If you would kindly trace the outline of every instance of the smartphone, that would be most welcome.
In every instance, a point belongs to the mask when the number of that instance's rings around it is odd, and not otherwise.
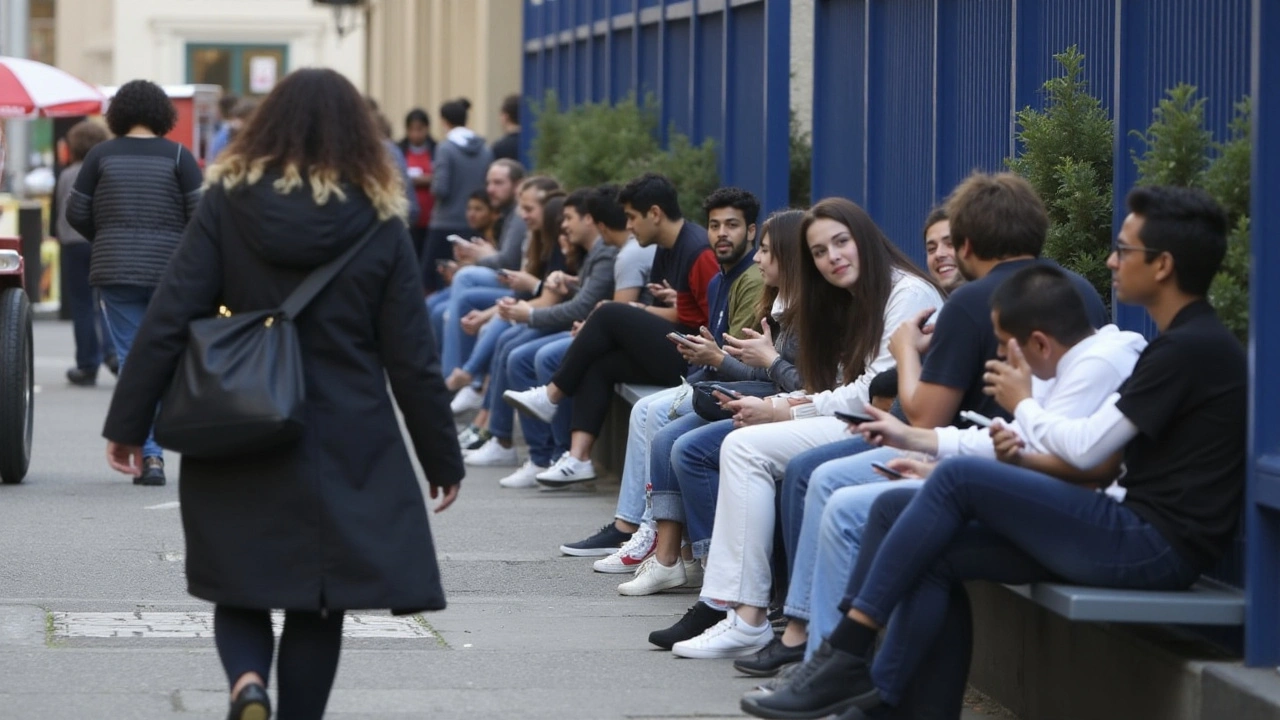
[[[872,468],[893,479],[902,479],[906,477],[903,473],[897,471],[890,468],[885,464],[878,462],[872,462],[871,464]]]
[[[690,347],[696,347],[696,343],[692,342],[687,336],[682,333],[673,331],[667,334],[666,337],[674,341]]]
[[[739,399],[743,396],[741,393],[718,384],[709,385],[709,389],[713,391],[717,391],[733,399]]]
[[[450,234],[452,235],[447,236],[447,240],[452,243],[465,243],[470,244],[470,241],[465,239],[460,236],[455,234]]]
[[[988,428],[992,425],[993,421],[989,418],[978,413],[966,410],[959,413],[960,417],[980,427]]]
[[[844,421],[850,424],[857,425],[865,423],[875,422],[874,417],[860,413],[847,413],[839,411],[835,411],[834,416],[839,419]]]

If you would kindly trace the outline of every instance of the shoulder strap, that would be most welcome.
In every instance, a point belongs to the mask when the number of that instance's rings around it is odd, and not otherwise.
[[[313,271],[303,281],[282,304],[279,310],[287,318],[294,319],[306,308],[319,292],[325,288],[368,242],[382,225],[381,221],[375,220],[362,237],[340,256]]]

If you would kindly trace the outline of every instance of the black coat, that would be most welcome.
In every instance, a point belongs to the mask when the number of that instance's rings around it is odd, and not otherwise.
[[[179,475],[189,591],[199,598],[231,606],[309,610],[387,608],[401,613],[445,607],[423,493],[407,452],[388,389],[388,380],[428,481],[441,487],[458,484],[465,473],[425,307],[416,257],[403,222],[386,221],[370,242],[297,319],[307,390],[305,436],[295,444],[232,459],[183,459]],[[276,308],[312,269],[344,252],[376,218],[371,204],[359,190],[348,188],[348,201],[316,206],[308,189],[280,196],[267,176],[251,187],[228,192],[213,186],[206,193],[150,305],[119,380],[105,425],[104,437],[122,444],[141,445],[183,350],[189,320],[213,315],[221,303],[233,312]]]

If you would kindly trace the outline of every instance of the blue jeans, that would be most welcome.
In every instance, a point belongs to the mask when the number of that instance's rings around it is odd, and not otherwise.
[[[528,329],[523,325],[514,325],[508,321],[496,316],[480,329],[475,338],[474,345],[469,355],[460,366],[473,377],[473,384],[478,382],[485,376],[496,370],[495,359],[499,346],[508,331],[515,330]]]
[[[571,403],[561,401],[549,427],[550,433],[550,442],[535,450],[533,437],[541,439],[547,437],[548,424],[522,414],[520,418],[522,430],[526,439],[530,444],[530,457],[535,459],[535,464],[540,465],[539,457],[546,457],[548,465],[569,450],[571,435]],[[558,338],[537,349],[533,360],[537,386],[549,384],[560,366],[562,360],[573,340],[567,333],[562,333]],[[549,446],[552,451],[544,456],[534,454],[544,452],[544,448]]]
[[[789,617],[803,620],[810,619],[810,592],[815,570],[815,560],[824,508],[832,494],[841,488],[869,483],[879,484],[887,479],[872,468],[871,462],[886,462],[900,455],[900,451],[893,448],[873,448],[859,437],[816,448],[799,455],[788,463],[782,491],[782,517],[784,540],[788,558],[789,584],[785,610]],[[847,577],[852,568],[852,556],[836,570],[835,577]],[[823,573],[834,569],[817,564]],[[803,499],[796,502],[797,493]]]
[[[76,367],[84,371],[96,374],[104,359],[114,357],[116,353],[106,328],[102,307],[95,290],[88,283],[89,266],[92,247],[88,242],[70,242],[62,244],[60,258],[62,286],[62,300],[69,309],[71,316],[75,343]]]
[[[514,431],[514,408],[503,401],[503,394],[508,389],[510,356],[515,349],[544,336],[545,331],[519,324],[508,328],[503,332],[496,345],[489,384],[485,399],[485,406],[490,412],[488,424],[489,430],[492,435],[501,439],[512,439]]]
[[[512,291],[500,285],[495,271],[485,267],[469,266],[461,269],[455,274],[447,302],[447,315],[443,321],[444,330],[442,344],[442,369],[446,377],[453,369],[461,367],[470,355],[477,339],[462,331],[461,320],[470,310],[482,310],[492,306],[499,298],[510,296]]]
[[[674,442],[670,455],[673,471],[667,475],[676,482],[670,487],[654,487],[654,518],[660,519],[680,520],[658,514],[658,493],[678,493],[681,500],[685,530],[696,558],[706,557],[710,547],[719,487],[719,466],[720,448],[724,440],[734,428],[732,419],[704,425],[682,435]]]
[[[425,301],[438,352],[442,352],[446,315],[452,290],[451,288],[445,288],[428,297]]]
[[[527,390],[540,384],[537,366],[539,354],[543,349],[569,339],[569,332],[559,332],[534,339],[520,345],[512,350],[506,362],[507,374],[506,388],[515,391]],[[534,465],[547,468],[567,449],[567,445],[557,448],[550,425],[533,418],[521,415],[520,420],[522,433],[529,448],[529,456]],[[557,418],[563,417],[567,436],[568,410],[557,410]],[[496,402],[505,405],[499,396]],[[553,368],[547,377],[554,373]]]
[[[856,608],[888,629],[872,667],[872,677],[886,703],[897,705],[912,677],[924,662],[929,647],[942,630],[949,595],[954,584],[977,579],[1016,584],[1050,580],[1106,587],[1161,590],[1184,589],[1196,580],[1202,570],[1184,561],[1157,530],[1128,508],[1105,495],[1045,475],[986,459],[956,458],[943,461],[920,490],[892,489],[875,501],[863,539],[863,548],[848,586],[843,606]]]
[[[631,524],[650,523],[653,517],[646,500],[653,460],[662,455],[655,437],[673,423],[690,416],[697,417],[692,408],[691,388],[679,386],[641,398],[631,409],[626,450],[615,517]],[[668,443],[666,455],[669,464],[670,445]]]
[[[99,287],[108,331],[122,372],[126,364],[128,354],[155,289],[151,287],[112,285],[107,285]],[[162,457],[162,450],[153,438],[153,432],[149,432],[143,447],[143,457]]]

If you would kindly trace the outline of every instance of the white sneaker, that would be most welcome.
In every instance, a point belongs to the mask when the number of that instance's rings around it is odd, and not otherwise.
[[[479,410],[483,405],[484,398],[482,394],[470,386],[466,386],[457,393],[451,402],[451,411],[456,415]]]
[[[760,628],[752,627],[740,619],[734,610],[729,609],[726,618],[695,638],[675,643],[672,648],[672,652],[679,657],[702,659],[738,658],[754,654],[763,649],[775,637],[771,624],[767,622]]]
[[[555,464],[536,475],[536,481],[543,486],[556,488],[596,479],[593,463],[589,460],[579,460],[566,453]]]
[[[522,391],[507,390],[503,393],[503,400],[522,413],[547,423],[551,423],[558,405],[550,401],[546,386],[539,386],[528,390]]]
[[[490,438],[484,445],[464,457],[464,464],[477,467],[494,467],[507,466],[514,467],[519,465],[518,455],[514,447],[504,448],[496,438]]]
[[[692,560],[683,561],[685,569],[686,581],[682,587],[687,588],[702,588],[705,571],[700,561],[696,558]]]
[[[656,530],[651,526],[642,524],[627,543],[611,555],[594,562],[593,567],[596,572],[611,574],[634,573],[640,564],[644,562],[653,552],[656,546]]]
[[[618,585],[618,593],[627,596],[645,596],[684,585],[686,581],[685,566],[684,562],[678,562],[670,567],[662,565],[655,555],[651,555],[647,560],[643,561],[636,571],[634,579]]]
[[[504,488],[528,488],[537,486],[535,477],[538,473],[548,469],[537,465],[530,459],[525,462],[522,466],[513,473],[499,480],[499,485]]]

